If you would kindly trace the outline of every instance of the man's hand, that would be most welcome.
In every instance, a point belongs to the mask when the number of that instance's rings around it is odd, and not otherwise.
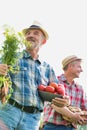
[[[82,125],[87,125],[87,113],[86,115],[82,114],[81,117],[83,118],[83,122],[79,123],[81,122],[78,123]]]
[[[82,125],[84,122],[84,118],[81,117],[81,112],[74,112],[76,113],[72,113],[69,117],[67,115],[62,117],[64,118],[64,119],[72,123],[78,124]]]
[[[0,64],[0,75],[7,75],[8,65],[6,64]]]
[[[79,108],[79,107],[71,106],[66,107],[69,108],[70,111],[74,113],[69,117],[69,122],[70,120],[76,122],[78,124],[83,125],[87,124],[87,111],[84,111]]]
[[[53,104],[59,107],[69,106],[70,105],[70,101],[69,96],[65,96],[62,98],[56,98],[52,100],[52,104]]]

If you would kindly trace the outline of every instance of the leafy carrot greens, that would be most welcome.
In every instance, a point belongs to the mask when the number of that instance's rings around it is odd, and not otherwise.
[[[20,49],[20,44],[22,44],[22,43],[30,45],[29,42],[26,41],[22,33],[21,32],[17,32],[12,28],[7,25],[8,26],[4,26],[4,33],[3,33],[5,37],[5,39],[3,43],[2,49],[0,51],[1,55],[2,53],[1,61],[3,64],[7,64],[9,66],[8,68],[8,72],[12,71],[10,72],[15,73],[15,71],[13,67],[16,63],[19,58],[17,55],[17,53]],[[9,98],[10,98],[13,91],[12,86],[11,88],[12,84],[11,80],[9,76],[6,76],[0,75],[0,87],[3,87],[5,82],[9,83],[8,84],[9,90],[9,92],[6,96],[6,102],[7,102]]]

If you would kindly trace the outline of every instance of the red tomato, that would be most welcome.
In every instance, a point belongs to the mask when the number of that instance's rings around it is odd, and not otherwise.
[[[38,89],[42,91],[45,91],[46,86],[41,84],[42,85],[38,86]]]
[[[55,90],[54,94],[58,94]]]
[[[65,95],[65,88],[63,84],[58,84],[58,86],[57,93],[63,96]]]
[[[58,88],[58,84],[54,82],[51,82],[49,85],[55,88],[56,92]]]
[[[49,87],[48,85],[45,89],[45,91],[53,93],[55,92],[55,88],[49,85]]]

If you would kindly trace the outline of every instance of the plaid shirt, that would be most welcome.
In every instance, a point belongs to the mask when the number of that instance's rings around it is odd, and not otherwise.
[[[83,87],[79,85],[74,82],[73,81],[72,85],[69,85],[69,84],[66,79],[64,75],[62,73],[62,75],[58,77],[60,83],[63,83],[65,87],[65,94],[69,96],[70,96],[71,104],[71,105],[76,106],[82,109],[83,110],[87,110],[87,97],[82,88]],[[44,107],[44,123],[48,122],[51,123],[58,125],[59,124],[63,125],[67,125],[67,121],[64,120],[61,115],[56,112],[55,113],[55,109],[54,111],[50,106],[50,103],[49,102],[45,102]]]
[[[25,51],[23,51],[23,53],[21,57],[18,61],[15,67],[14,68],[18,66],[19,66],[19,70],[17,70],[17,72],[13,74],[14,73],[10,73],[10,76],[12,81],[12,85],[13,91],[12,96],[11,98],[18,102],[20,104],[26,106],[34,106],[38,108],[39,110],[43,110],[43,103],[40,98],[38,94],[38,90],[37,89],[40,84],[47,85],[51,82],[53,81],[58,82],[58,80],[53,70],[46,62],[42,62],[38,59],[39,60],[33,60],[30,54]]]

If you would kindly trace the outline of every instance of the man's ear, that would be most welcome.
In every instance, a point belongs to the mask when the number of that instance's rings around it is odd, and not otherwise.
[[[46,43],[46,39],[44,39],[42,43],[45,44]]]

